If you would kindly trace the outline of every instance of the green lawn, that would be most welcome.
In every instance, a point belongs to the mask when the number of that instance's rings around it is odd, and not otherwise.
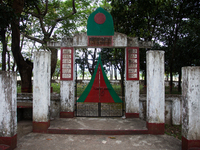
[[[79,97],[83,92],[87,86],[89,84],[80,83],[82,84],[78,83],[77,86],[77,96]],[[53,92],[58,93],[60,93],[60,83],[51,83],[51,87],[53,88]],[[112,86],[113,88],[120,97],[121,95],[121,88],[120,84],[113,84]],[[146,89],[144,89],[143,85],[140,85],[140,94],[144,94],[146,93]],[[179,93],[177,88],[173,88],[172,94],[181,94],[181,93],[180,91]],[[169,94],[169,87],[165,87],[165,94]],[[21,93],[21,86],[18,86],[17,89],[17,93]]]

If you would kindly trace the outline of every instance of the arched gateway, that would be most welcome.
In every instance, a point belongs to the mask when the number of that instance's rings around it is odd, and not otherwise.
[[[74,68],[75,60],[74,62],[75,54],[75,49],[78,48],[125,48],[125,57],[126,65],[125,85],[126,92],[125,95],[125,114],[127,118],[139,117],[139,48],[149,48],[152,46],[152,42],[146,42],[138,41],[138,37],[127,37],[127,35],[115,32],[114,31],[112,15],[100,7],[89,16],[87,24],[87,33],[82,33],[78,34],[73,37],[65,37],[59,42],[55,42],[53,41],[48,43],[48,47],[59,48],[61,49],[61,63],[60,67],[61,73],[61,108],[60,117],[66,118],[70,117],[74,117],[74,112],[75,108],[74,103],[75,103],[74,96],[74,87],[75,77]]]
[[[101,8],[98,8],[95,12],[90,15],[88,26],[89,28],[88,32],[79,34],[72,37],[63,38],[61,42],[52,42],[48,43],[48,47],[61,48],[61,110],[60,117],[74,117],[74,60],[75,48],[104,47],[116,47],[125,48],[126,58],[126,77],[125,81],[126,91],[125,97],[126,109],[126,117],[139,117],[139,59],[139,47],[152,47],[152,42],[141,43],[135,38],[127,36],[113,31],[111,15]],[[164,67],[164,51],[151,50],[146,52],[147,76],[147,98],[146,121],[146,125],[147,129],[141,130],[105,130],[101,132],[100,130],[71,129],[49,129],[50,123],[50,75],[51,53],[47,51],[34,52],[33,89],[33,132],[46,133],[59,133],[63,132],[69,134],[89,134],[93,133],[98,134],[114,135],[125,134],[164,134],[165,112]],[[200,132],[199,128],[200,124],[199,118],[200,107],[199,103],[200,95],[200,82],[199,78],[200,74],[200,67],[196,66],[192,66],[182,68],[183,79],[182,84],[182,149],[198,149],[200,146]],[[17,79],[16,73],[3,71],[0,71],[0,128],[0,148],[9,148],[14,149],[17,145],[17,119],[16,115],[17,105]],[[180,103],[174,102],[174,113],[180,114]],[[180,120],[180,115],[177,115],[175,119]]]

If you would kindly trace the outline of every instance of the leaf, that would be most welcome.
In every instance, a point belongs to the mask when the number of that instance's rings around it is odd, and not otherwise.
[[[116,139],[116,137],[108,137],[111,139]]]
[[[49,139],[45,139],[49,141],[53,139],[51,139],[47,138]]]

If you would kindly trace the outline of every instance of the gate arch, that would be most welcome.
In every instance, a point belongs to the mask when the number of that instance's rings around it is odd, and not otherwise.
[[[125,97],[125,114],[127,118],[132,117],[139,118],[139,56],[139,48],[151,48],[153,44],[151,41],[147,42],[139,41],[137,37],[127,37],[127,35],[120,33],[114,31],[113,25],[112,16],[102,8],[98,8],[95,12],[92,13],[88,19],[88,33],[81,33],[77,34],[72,37],[63,37],[62,40],[57,42],[53,41],[48,42],[47,47],[60,48],[61,50],[61,93],[60,91],[61,97],[61,108],[60,117],[68,118],[69,117],[74,117],[75,103],[74,97],[75,71],[74,67],[75,63],[74,59],[75,57],[75,48],[125,48],[125,62],[126,60],[125,67],[125,90],[126,88]]]

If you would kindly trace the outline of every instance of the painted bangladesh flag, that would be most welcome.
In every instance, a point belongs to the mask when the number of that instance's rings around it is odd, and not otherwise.
[[[91,79],[88,85],[83,93],[77,101],[78,102],[85,102],[102,103],[122,103],[122,101],[116,93],[110,83],[104,71],[103,66],[101,60],[101,56],[99,56],[97,64],[95,70]]]

